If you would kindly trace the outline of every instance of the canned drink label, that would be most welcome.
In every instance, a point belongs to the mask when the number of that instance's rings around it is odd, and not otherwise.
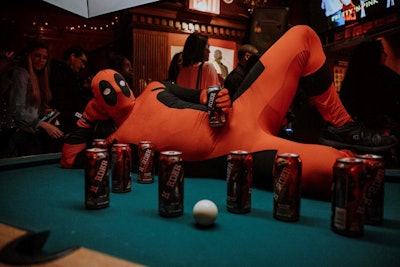
[[[91,209],[97,209],[107,207],[109,206],[109,159],[107,150],[103,149],[96,149],[87,149],[86,154],[87,160],[85,168],[85,204],[86,208]]]
[[[154,181],[154,153],[155,153],[152,145],[150,141],[144,141],[139,143],[139,157],[138,178],[138,182],[141,183],[153,183]]]
[[[339,207],[335,207],[335,211],[334,224],[337,229],[341,230],[345,230],[347,226],[346,224],[347,220],[347,210],[344,208]]]
[[[224,125],[226,120],[225,114],[220,109],[216,107],[216,103],[215,101],[217,97],[217,95],[221,89],[221,87],[219,86],[212,86],[210,87],[209,87],[207,92],[208,100],[207,104],[209,120],[209,125],[212,127],[220,127]]]
[[[366,184],[364,193],[365,215],[365,224],[374,225],[379,225],[383,223],[384,191],[384,184],[385,170],[383,158],[382,156],[369,154],[359,155],[358,157],[363,160],[365,166],[366,176]]]
[[[112,148],[112,161],[111,165],[112,173],[111,171],[112,181],[112,192],[117,193],[131,192],[132,181],[131,176],[131,163],[132,165],[131,150],[128,144],[114,144]]]
[[[366,219],[365,223],[371,225],[378,225],[383,223],[384,217],[384,182],[385,170],[378,170],[375,174],[372,182],[367,187],[365,200],[366,204],[366,208],[365,213]]]
[[[274,188],[274,192],[273,194],[274,198],[277,202],[281,202],[289,190],[289,186],[291,181],[291,176],[297,174],[292,172],[292,168],[287,167],[289,166],[284,166],[281,171],[275,184]]]
[[[183,214],[183,203],[184,193],[183,189],[184,183],[184,170],[182,160],[180,156],[181,153],[172,151],[172,152],[167,151],[160,154],[159,183],[159,213],[161,216],[170,217],[179,216]]]
[[[287,154],[278,154],[273,167],[273,190],[274,218],[286,221],[297,221],[300,216],[301,186],[302,164],[300,157],[296,154],[285,153]]]
[[[227,210],[234,213],[245,213],[250,212],[251,208],[251,203],[252,171],[252,155],[245,151],[232,151],[227,158]]]

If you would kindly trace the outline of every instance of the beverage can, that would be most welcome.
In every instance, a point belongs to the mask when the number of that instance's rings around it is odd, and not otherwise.
[[[301,187],[302,163],[300,156],[298,154],[290,153],[277,154],[273,167],[273,218],[284,221],[298,221],[300,217]]]
[[[131,173],[132,160],[131,149],[128,144],[113,144],[111,151],[112,158],[111,165],[112,187],[112,192],[119,193],[130,192],[132,184]]]
[[[96,148],[86,149],[85,179],[85,207],[88,209],[99,209],[104,208],[109,206],[110,200],[109,194],[110,194],[109,186],[110,182],[109,177],[109,155],[106,149]]]
[[[139,144],[139,151],[138,149],[139,156],[138,177],[138,183],[153,183],[154,181],[154,153],[155,153],[153,145],[151,141],[141,141]]]
[[[251,199],[252,177],[252,169],[253,159],[251,154],[246,151],[242,150],[234,150],[236,151],[231,151],[227,158],[227,211],[234,213],[247,213],[251,211]]]
[[[158,175],[159,181],[158,189],[159,205],[159,215],[165,217],[175,217],[183,215],[184,202],[183,204],[184,196],[184,171],[182,157],[182,152],[176,151],[164,151],[160,153],[159,162],[159,171]]]
[[[337,159],[334,165],[333,170],[332,202],[331,209],[331,229],[335,232],[342,235],[353,237],[362,236],[364,233],[364,187],[366,182],[365,175],[365,169],[362,159],[349,157]]]
[[[212,86],[207,89],[207,105],[209,120],[209,125],[212,127],[220,127],[224,125],[226,120],[225,114],[224,114],[222,110],[216,107],[216,103],[215,101],[217,97],[217,94],[221,91],[221,87],[219,86]]]

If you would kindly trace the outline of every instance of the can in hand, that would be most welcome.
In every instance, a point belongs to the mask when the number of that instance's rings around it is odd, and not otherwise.
[[[131,192],[132,181],[131,176],[132,160],[131,149],[128,144],[114,144],[111,150],[112,160],[111,165],[112,187],[112,192],[117,193]]]
[[[220,127],[224,125],[226,120],[225,114],[224,114],[222,110],[216,107],[216,103],[215,101],[217,97],[217,94],[221,91],[221,87],[219,86],[212,86],[208,88],[207,93],[207,105],[209,120],[209,125],[212,127]]]
[[[366,177],[367,181],[364,195],[365,211],[365,224],[370,225],[382,225],[384,218],[384,185],[385,169],[383,157],[379,155],[367,154],[359,155],[358,158],[362,159],[365,165]]]
[[[138,177],[138,183],[153,183],[154,181],[154,152],[155,154],[154,148],[151,141],[141,141],[139,144],[139,148],[138,152],[139,156]]]
[[[300,217],[301,187],[302,163],[300,156],[298,154],[288,153],[277,154],[273,168],[273,218],[284,221],[298,221]]]
[[[364,189],[366,181],[365,174],[365,168],[362,160],[358,158],[340,158],[336,160],[333,169],[332,204],[331,209],[331,229],[335,232],[342,235],[352,237],[362,236],[364,233]]]
[[[251,198],[252,176],[252,169],[253,159],[251,154],[246,151],[240,150],[231,151],[227,158],[227,211],[234,213],[247,213],[251,211]]]
[[[158,190],[159,204],[159,215],[165,217],[175,217],[183,215],[184,185],[184,171],[182,157],[181,158],[182,152],[176,151],[164,151],[160,153],[159,164],[159,172],[158,176],[159,180]]]
[[[109,186],[110,182],[109,177],[109,155],[106,149],[95,148],[86,149],[85,179],[85,207],[88,209],[99,209],[108,207],[110,202],[110,193]]]

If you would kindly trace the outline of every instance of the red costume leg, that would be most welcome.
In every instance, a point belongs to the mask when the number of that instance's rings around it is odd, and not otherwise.
[[[349,122],[353,121],[351,117],[346,110],[343,105],[335,88],[332,83],[329,89],[321,95],[317,96],[311,98],[312,101],[316,106],[322,116],[324,120],[330,123],[336,127],[340,127]]]
[[[277,149],[279,153],[290,152],[299,154],[303,161],[303,188],[307,191],[318,191],[328,195],[330,191],[333,164],[337,158],[355,155],[348,151],[340,151],[326,146],[296,143],[276,137],[280,126],[295,95],[300,78],[317,72],[324,64],[326,59],[318,36],[308,26],[296,26],[291,29],[281,38],[261,57],[260,61],[266,69],[234,103],[230,116],[231,120],[229,132],[221,139],[219,148],[234,147],[248,150],[252,152],[264,149]],[[336,105],[326,105],[326,113],[332,112],[333,116],[330,120],[339,119],[343,115],[332,108]],[[349,119],[345,115],[343,119]]]

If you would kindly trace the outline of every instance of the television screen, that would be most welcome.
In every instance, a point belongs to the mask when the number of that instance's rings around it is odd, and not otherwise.
[[[400,10],[400,0],[309,0],[310,20],[310,24],[316,31],[320,33],[336,29],[339,29],[358,22],[363,22],[382,17]]]

